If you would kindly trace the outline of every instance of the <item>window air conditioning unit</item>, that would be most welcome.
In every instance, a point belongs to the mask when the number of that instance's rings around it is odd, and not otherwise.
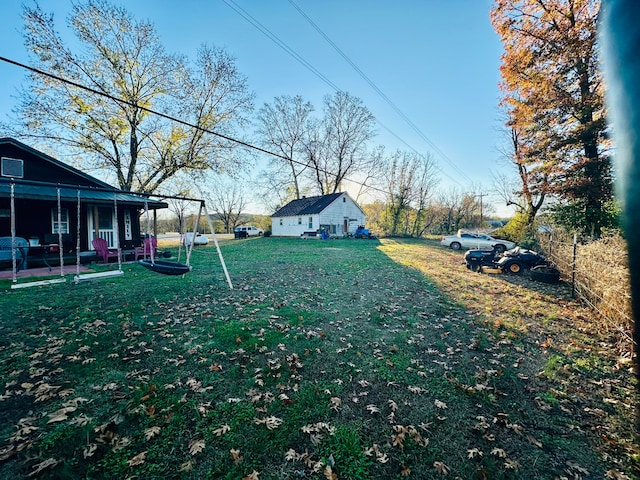
[[[3,157],[1,159],[0,172],[1,177],[24,178],[23,160]]]

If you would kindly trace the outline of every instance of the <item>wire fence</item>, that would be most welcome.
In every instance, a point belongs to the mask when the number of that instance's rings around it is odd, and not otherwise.
[[[599,315],[604,327],[614,330],[621,335],[623,341],[632,343],[633,318],[631,310],[631,295],[626,242],[619,236],[606,237],[592,242],[580,243],[576,237],[560,231],[553,232],[539,235],[539,241],[548,260],[559,269],[564,279],[571,283],[573,294],[589,304]]]

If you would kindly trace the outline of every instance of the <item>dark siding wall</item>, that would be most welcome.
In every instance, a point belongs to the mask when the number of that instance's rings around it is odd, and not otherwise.
[[[0,144],[0,157],[7,157],[16,159],[20,159],[24,161],[24,179],[37,181],[48,182],[56,181],[56,183],[78,185],[97,185],[81,176],[68,171],[61,167],[41,158],[14,145],[8,144]]]

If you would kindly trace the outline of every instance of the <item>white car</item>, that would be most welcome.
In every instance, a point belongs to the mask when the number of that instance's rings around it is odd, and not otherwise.
[[[486,234],[466,232],[461,230],[455,235],[444,236],[440,242],[442,246],[448,247],[454,250],[459,250],[463,248],[468,249],[493,249],[499,253],[515,248],[516,244],[513,242],[496,238]]]
[[[234,233],[238,236],[245,236],[249,237],[254,236],[262,236],[264,233],[263,229],[254,226],[248,225],[250,226],[239,226],[234,229]],[[241,232],[246,232],[246,234],[242,234]]]
[[[207,245],[209,242],[209,238],[205,235],[203,235],[198,232],[196,232],[194,241],[193,242],[194,245]],[[191,245],[191,242],[194,235],[192,232],[189,232],[184,234],[184,245],[188,246]]]

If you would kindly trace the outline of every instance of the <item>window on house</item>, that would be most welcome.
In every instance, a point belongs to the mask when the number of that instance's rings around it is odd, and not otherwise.
[[[309,229],[313,229],[313,217],[310,216],[309,219],[308,223],[308,227]]]
[[[302,223],[302,219],[300,216],[298,219],[298,224],[301,225]]]
[[[60,209],[60,222],[58,222],[58,208],[51,208],[51,222],[52,228],[51,233],[56,234],[60,233],[65,234],[69,234],[69,216],[68,209],[64,208]]]
[[[279,225],[282,226],[283,224],[283,220],[281,217],[279,220]]]
[[[343,197],[343,203],[346,203],[346,197]]]

